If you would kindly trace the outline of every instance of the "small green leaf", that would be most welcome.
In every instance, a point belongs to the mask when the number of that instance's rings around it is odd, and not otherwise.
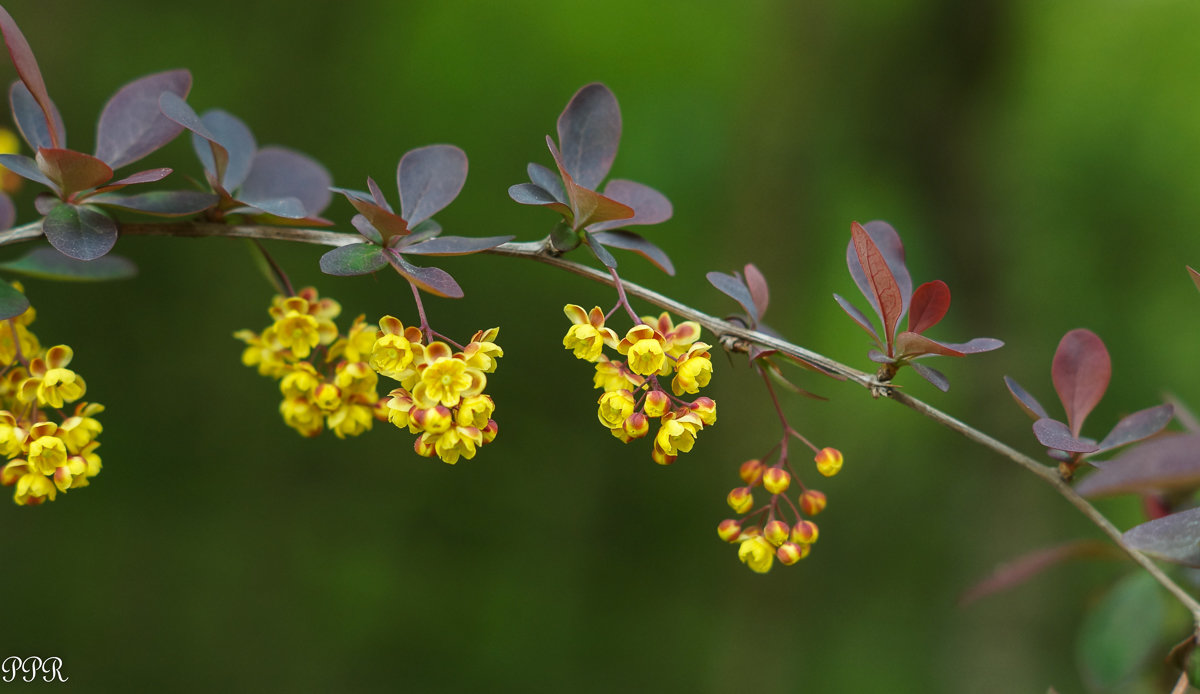
[[[1085,617],[1077,643],[1077,658],[1085,679],[1094,687],[1103,691],[1114,691],[1131,679],[1159,646],[1158,642],[1165,616],[1165,610],[1159,586],[1149,574],[1139,571],[1122,579]]]
[[[566,221],[560,221],[550,233],[550,237],[551,245],[557,250],[564,253],[573,250],[579,246],[581,242],[579,232],[575,231]]]
[[[64,281],[101,281],[133,278],[137,273],[137,269],[133,262],[126,258],[112,254],[90,261],[76,260],[48,247],[37,247],[17,259],[0,263],[0,269],[35,278]]]
[[[320,260],[320,269],[327,274],[342,276],[352,276],[372,273],[387,265],[387,260],[382,247],[370,244],[355,243],[336,248],[324,254]]]
[[[79,260],[93,260],[106,254],[114,246],[118,236],[117,224],[98,207],[87,205],[76,205],[61,203],[51,209],[43,222],[43,232],[49,242],[63,254]]]
[[[0,282],[0,320],[6,320],[20,315],[26,311],[30,305],[25,295],[10,285],[6,282]]]

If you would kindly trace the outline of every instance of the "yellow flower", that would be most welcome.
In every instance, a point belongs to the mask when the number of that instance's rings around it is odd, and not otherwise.
[[[442,461],[448,464],[456,464],[460,457],[470,460],[475,456],[478,446],[482,445],[482,436],[478,429],[471,427],[455,427],[441,434],[434,445],[435,452]]]
[[[472,426],[481,430],[485,428],[494,411],[495,406],[491,396],[480,394],[463,399],[457,409],[455,420],[458,426]]]
[[[35,398],[40,405],[56,408],[61,408],[65,402],[72,402],[82,396],[86,390],[86,386],[82,378],[72,370],[65,368],[73,357],[73,352],[68,345],[58,345],[48,350],[45,359],[39,358],[33,359],[29,367],[30,376],[22,382],[19,397],[26,402],[32,402]]]
[[[462,360],[447,355],[433,360],[421,373],[419,384],[414,392],[414,399],[419,400],[423,396],[449,407],[457,405],[463,397],[481,393],[486,383],[486,378],[481,370],[470,367]],[[426,355],[440,351],[433,348],[437,345],[444,345],[444,343],[435,343],[426,348]],[[423,393],[416,392],[423,389]]]
[[[21,427],[10,411],[0,411],[0,454],[7,458],[12,458],[19,455],[23,452],[23,443],[29,433]]]
[[[340,389],[344,396],[357,395],[370,395],[373,402],[378,378],[377,374],[364,362],[341,362],[337,365],[334,384]]]
[[[497,359],[503,356],[503,350],[493,341],[498,337],[499,327],[489,329],[476,332],[472,337],[471,341],[467,344],[462,353],[464,361],[471,367],[476,368],[485,373],[492,373],[497,369]]]
[[[588,311],[577,305],[569,304],[564,307],[564,313],[573,323],[563,340],[564,347],[572,350],[576,358],[594,362],[601,358],[603,346],[607,344],[615,349],[619,341],[616,333],[611,329],[604,326],[605,318],[604,313],[598,306]]]
[[[656,330],[664,337],[664,349],[669,357],[674,359],[687,352],[691,344],[697,340],[700,334],[701,327],[696,321],[686,321],[676,326],[667,312],[663,312],[657,319],[646,316],[642,316],[642,321]]]
[[[326,425],[339,439],[348,436],[356,436],[371,429],[374,421],[373,412],[373,406],[359,395],[354,399],[344,402],[333,412],[328,415]]]
[[[32,469],[24,460],[17,459],[9,462],[3,469],[0,479],[6,486],[15,484],[14,501],[19,505],[38,505],[47,500],[54,500],[58,490],[49,478]]]
[[[630,329],[618,345],[618,351],[622,354],[627,356],[628,366],[634,373],[644,376],[653,375],[661,370],[666,362],[662,335],[649,326],[645,325],[637,325]]]
[[[324,425],[324,413],[304,396],[295,398],[286,398],[281,402],[280,411],[285,423],[305,437],[315,437],[323,431]]]
[[[676,363],[676,374],[672,382],[672,390],[677,397],[685,393],[692,394],[697,393],[701,387],[707,386],[710,381],[713,367],[710,359],[711,355],[707,350],[709,346],[704,343],[696,342],[691,346],[686,354],[680,356]]]
[[[667,419],[662,424],[655,438],[655,447],[661,449],[667,456],[690,451],[693,447],[698,429],[693,425],[680,419]]]
[[[365,322],[365,315],[359,315],[354,320],[346,336],[338,339],[331,346],[327,360],[332,361],[343,358],[350,362],[367,361],[372,353],[376,338],[376,332],[373,326]]]
[[[74,416],[67,418],[59,427],[57,435],[64,440],[70,453],[78,454],[102,432],[103,427],[93,416],[104,411],[103,405],[96,403],[79,403],[76,407]]]
[[[603,359],[595,364],[596,373],[593,378],[595,388],[602,388],[606,391],[611,391],[624,389],[636,390],[645,383],[645,378],[629,371],[623,361],[612,361]]]
[[[44,475],[52,475],[56,469],[65,463],[67,456],[67,448],[65,442],[56,436],[58,426],[52,422],[40,422],[31,427],[27,441],[28,459],[30,468]]]
[[[412,411],[414,404],[410,394],[402,388],[397,388],[389,393],[390,398],[387,402],[388,414],[388,421],[397,427],[402,429],[409,426],[410,418],[410,412]]]
[[[633,412],[636,404],[632,394],[627,390],[605,392],[599,400],[598,418],[602,424],[611,430],[621,430],[624,422]]]
[[[414,363],[414,343],[419,343],[419,329],[413,328],[415,335],[403,326],[400,320],[390,315],[380,319],[379,324],[380,330],[370,352],[369,363],[372,369],[390,378],[401,380],[401,374]]]
[[[280,389],[283,396],[287,398],[296,398],[310,395],[323,381],[322,377],[318,374],[312,364],[306,361],[302,361],[293,365],[285,367],[286,371],[280,382]]]
[[[0,322],[0,366],[10,364],[16,360],[17,352],[17,345],[19,345],[21,353],[27,360],[40,352],[41,348],[37,337],[22,324],[22,319],[27,319],[26,323],[30,322],[34,314],[32,307],[15,319],[15,332],[16,338],[14,342],[14,326],[7,321]]]
[[[775,556],[775,549],[768,540],[760,535],[752,535],[742,541],[738,551],[739,559],[755,572],[760,573],[766,573],[771,569]]]

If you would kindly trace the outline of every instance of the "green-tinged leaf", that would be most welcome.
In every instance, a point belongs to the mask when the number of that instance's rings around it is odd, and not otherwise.
[[[915,357],[925,355],[934,355],[956,357],[963,357],[964,353],[914,332],[902,331],[897,335],[895,343],[895,353],[897,357]]]
[[[397,168],[397,183],[400,196],[401,216],[412,226],[424,221],[443,209],[455,199],[464,185],[468,170],[467,155],[459,148],[452,145],[439,144],[413,149],[403,155]]]
[[[1122,494],[1172,494],[1191,491],[1200,487],[1200,433],[1164,435],[1141,444],[1108,461],[1090,461],[1098,469],[1077,484],[1076,491],[1087,498]]]
[[[63,196],[70,196],[77,192],[97,187],[112,179],[113,171],[107,164],[95,157],[71,150],[42,148],[38,150],[35,159],[40,170],[58,186]]]
[[[589,231],[602,231],[637,225],[652,225],[667,221],[673,214],[672,205],[664,195],[651,187],[632,181],[616,179],[611,181],[605,186],[604,195],[617,202],[626,205],[634,211],[634,215],[628,219],[604,221],[590,226]]]
[[[446,298],[461,298],[464,294],[461,288],[453,278],[447,272],[435,267],[421,267],[412,265],[405,260],[402,255],[388,249],[388,260],[396,271],[420,289],[429,293]]]
[[[585,232],[584,236],[587,241],[587,245],[595,257],[604,265],[608,268],[613,269],[617,268],[617,260],[605,246],[592,238],[590,233]]]
[[[401,217],[370,200],[364,199],[357,192],[338,188],[333,191],[343,194],[350,203],[380,233],[384,242],[390,241],[393,237],[407,235],[409,231],[408,225]]]
[[[951,302],[951,294],[947,285],[940,279],[920,285],[915,290],[910,301],[908,330],[914,333],[921,333],[940,322],[947,312]]]
[[[254,154],[250,168],[237,196],[240,201],[261,209],[265,209],[259,201],[291,198],[301,201],[303,216],[318,216],[331,202],[333,193],[330,189],[333,180],[325,167],[315,160],[299,152],[276,146],[269,146],[259,150]]]
[[[573,250],[579,246],[581,242],[580,234],[575,230],[565,220],[559,222],[552,230],[549,236],[551,244],[557,251],[564,253]]]
[[[182,98],[187,96],[192,84],[191,74],[185,68],[145,76],[125,85],[108,101],[101,114],[97,128],[96,157],[106,162],[111,168],[116,169],[139,160],[165,145],[182,132],[182,126],[163,115],[159,105],[159,97],[164,92],[171,92]]]
[[[6,282],[0,282],[0,320],[6,320],[21,315],[29,308],[30,304],[25,295]]]
[[[34,278],[62,281],[104,281],[126,279],[136,276],[137,268],[131,260],[115,254],[109,254],[91,261],[84,261],[66,256],[52,248],[42,246],[31,250],[20,258],[0,263],[0,269]]]
[[[16,210],[11,198],[6,193],[0,192],[0,232],[10,228],[14,225],[16,218]]]
[[[56,146],[47,126],[44,112],[23,82],[17,81],[10,86],[9,99],[15,123],[22,136],[33,151],[43,147],[52,148]],[[55,131],[58,137],[57,147],[65,148],[67,144],[65,130],[57,107],[50,101],[51,114],[55,124]]]
[[[959,607],[964,607],[980,599],[1018,586],[1048,569],[1071,560],[1090,558],[1106,558],[1119,559],[1124,555],[1112,545],[1096,540],[1077,540],[1027,553],[996,568],[990,576],[976,584],[962,594],[958,600]]]
[[[1174,414],[1174,407],[1168,403],[1142,410],[1122,418],[1104,439],[1099,443],[1100,449],[1097,454],[1144,439],[1148,438],[1162,431],[1171,420]]]
[[[707,280],[717,289],[736,301],[746,311],[747,315],[753,317],[759,315],[751,293],[740,277],[716,271],[706,273]]]
[[[1117,691],[1138,673],[1145,662],[1157,651],[1166,613],[1162,598],[1161,588],[1148,573],[1137,571],[1125,577],[1085,616],[1077,643],[1077,659],[1085,680],[1092,686],[1103,691]]]
[[[1066,412],[1072,436],[1078,437],[1087,416],[1102,398],[1108,386],[1111,375],[1111,361],[1105,345],[1095,333],[1085,329],[1075,329],[1064,335],[1056,350],[1052,365],[1052,381]]]
[[[769,302],[769,289],[767,281],[761,272],[754,264],[750,263],[744,266],[744,281],[751,294],[757,310],[757,319],[761,320],[767,309]]]
[[[38,168],[38,164],[34,159],[18,154],[0,154],[0,164],[14,173],[25,178],[57,190],[57,186]]]
[[[1036,399],[1019,385],[1016,381],[1005,375],[1004,380],[1009,392],[1022,410],[1035,421],[1039,419],[1048,418],[1048,414]]]
[[[902,294],[896,278],[888,266],[885,257],[870,236],[859,223],[853,221],[851,230],[852,238],[851,242],[859,265],[862,269],[869,291],[866,295],[878,309],[883,326],[883,335],[889,354],[893,353],[892,348],[896,328],[903,311],[906,298]]]
[[[151,215],[167,217],[177,217],[197,214],[214,206],[219,202],[219,195],[197,191],[156,191],[133,195],[124,195],[109,193],[93,196],[88,199],[88,203],[129,210]]]
[[[667,274],[673,276],[675,271],[672,262],[663,250],[638,234],[624,230],[602,231],[588,231],[589,234],[601,244],[611,248],[617,248],[634,252],[646,259]]]
[[[35,57],[29,44],[13,18],[4,8],[0,5],[0,29],[12,60],[20,79],[39,105],[47,122],[53,124],[56,115]],[[51,145],[55,147],[65,147],[65,138],[59,137],[57,132],[51,138]]]
[[[882,343],[872,322],[865,314],[843,297],[838,294],[834,293],[833,296],[840,307],[882,347]]]
[[[1153,558],[1200,569],[1200,508],[1194,508],[1150,521],[1134,527],[1123,534],[1124,540],[1134,548]]]
[[[558,167],[570,204],[572,215],[572,226],[577,230],[602,222],[613,220],[624,220],[632,218],[635,213],[632,208],[576,183],[566,169],[561,155],[551,139],[548,135],[546,141]]]
[[[575,93],[557,121],[557,131],[562,149],[562,156],[564,167],[580,186],[594,190],[608,173],[617,153],[621,132],[621,116],[617,100],[608,87],[600,83],[593,83],[584,86]]]
[[[341,276],[350,276],[368,274],[379,270],[388,264],[387,257],[383,248],[378,245],[355,243],[335,248],[325,253],[320,259],[320,269],[327,274]]]
[[[942,392],[948,392],[950,385],[946,376],[936,369],[917,363],[909,363],[914,371],[924,379]]]
[[[400,253],[408,254],[434,256],[447,256],[472,254],[493,248],[513,239],[512,235],[487,237],[478,238],[451,236],[438,237],[416,243],[397,246],[396,251]]]
[[[60,203],[52,209],[43,221],[43,232],[49,242],[62,253],[75,259],[87,261],[102,257],[112,249],[118,237],[117,227],[113,219],[96,206]]]
[[[1033,425],[1033,430],[1037,438],[1041,443],[1049,448],[1065,451],[1080,453],[1092,453],[1098,450],[1098,446],[1093,443],[1076,438],[1065,424],[1054,419],[1044,418],[1036,421]]]

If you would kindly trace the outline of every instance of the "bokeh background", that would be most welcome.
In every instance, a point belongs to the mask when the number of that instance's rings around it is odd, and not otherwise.
[[[142,267],[136,281],[90,286],[27,281],[42,342],[72,344],[91,399],[104,403],[103,472],[91,486],[41,508],[0,507],[0,655],[58,655],[78,690],[899,692],[1084,692],[1073,649],[1082,614],[1126,568],[1118,563],[1066,566],[1018,589],[960,610],[956,597],[999,563],[1030,549],[1096,533],[1052,491],[1008,462],[853,386],[797,375],[830,402],[787,399],[786,412],[808,437],[846,452],[844,473],[819,485],[831,498],[814,555],[797,566],[753,575],[715,535],[739,463],[772,447],[778,429],[762,387],[742,364],[719,358],[712,388],[721,421],[670,469],[651,463],[647,441],[623,446],[596,424],[590,369],[561,348],[563,303],[612,305],[612,291],[543,266],[489,256],[446,260],[468,298],[428,302],[435,328],[457,337],[498,324],[506,355],[490,384],[502,433],[479,457],[452,467],[414,455],[410,435],[384,425],[356,440],[303,440],[280,422],[276,386],[240,364],[234,329],[265,327],[271,293],[242,241],[127,238],[117,248]],[[5,1],[33,46],[76,149],[92,147],[95,115],[117,87],[149,71],[190,67],[196,108],[224,107],[248,122],[261,143],[290,145],[324,161],[340,186],[390,180],[404,150],[449,141],[467,150],[472,170],[460,199],[438,217],[450,233],[541,238],[555,216],[508,200],[528,161],[551,163],[542,141],[571,94],[587,81],[606,81],[621,101],[626,128],[613,175],[653,184],[675,202],[675,219],[648,233],[674,256],[679,274],[670,279],[628,255],[622,273],[715,314],[734,310],[703,278],[754,261],[772,282],[771,324],[798,343],[867,369],[865,335],[835,306],[830,293],[857,295],[843,265],[850,220],[889,219],[905,238],[914,279],[948,281],[955,304],[934,336],[957,341],[984,334],[1008,341],[1003,351],[940,364],[954,385],[946,396],[906,373],[911,392],[1032,454],[1040,450],[1000,380],[1007,373],[1056,408],[1048,372],[1054,346],[1066,330],[1087,326],[1107,340],[1115,365],[1111,389],[1085,432],[1101,436],[1120,414],[1155,404],[1168,391],[1200,404],[1200,300],[1183,267],[1200,262],[1199,5],[1185,0],[817,2],[297,2]],[[271,246],[298,285],[314,284],[353,315],[416,317],[408,290],[396,277],[326,278],[317,271],[318,248]],[[145,163],[200,172],[183,138]],[[1119,500],[1102,505],[1123,528],[1141,522],[1137,503]],[[347,228],[350,206],[336,200],[327,214]],[[30,185],[19,199],[22,222],[33,218]]]

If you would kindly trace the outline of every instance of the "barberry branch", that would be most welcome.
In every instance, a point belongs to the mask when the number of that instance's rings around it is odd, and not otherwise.
[[[969,425],[867,373],[784,340],[702,312],[659,293],[628,281],[615,279],[615,275],[560,257],[547,240],[505,243],[484,252],[497,255],[534,260],[616,288],[625,295],[635,297],[699,324],[714,334],[726,349],[746,352],[751,344],[774,350],[812,365],[832,376],[854,382],[866,388],[874,398],[884,397],[901,404],[1018,464],[1047,483],[1178,600],[1192,614],[1196,635],[1200,639],[1200,602],[1175,582],[1147,556],[1125,542],[1121,531],[1060,477],[1056,467],[1045,465]],[[278,240],[337,247],[363,241],[358,235],[314,229],[257,225],[230,225],[200,222],[167,222],[163,223],[121,223],[118,228],[123,235],[192,237],[234,237],[261,240]],[[43,235],[38,220],[0,233],[0,246],[31,240]]]

